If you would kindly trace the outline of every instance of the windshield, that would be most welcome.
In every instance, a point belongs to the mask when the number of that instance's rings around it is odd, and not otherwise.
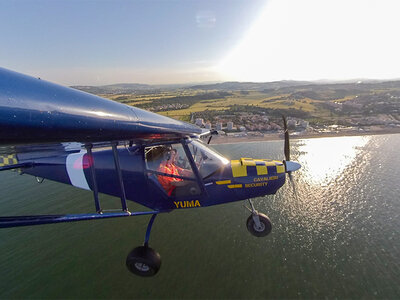
[[[201,176],[204,178],[210,175],[223,166],[229,163],[229,161],[221,155],[215,151],[209,148],[201,142],[196,140],[192,140],[188,145]]]

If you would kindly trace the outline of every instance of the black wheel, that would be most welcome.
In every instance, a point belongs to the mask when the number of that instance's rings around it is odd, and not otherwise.
[[[271,222],[267,216],[261,213],[258,213],[259,218],[260,222],[260,226],[257,226],[254,220],[253,219],[253,215],[250,215],[248,219],[247,220],[247,228],[250,233],[254,236],[259,237],[263,237],[267,235],[271,232],[272,228],[272,226]]]
[[[128,255],[126,261],[126,265],[129,270],[133,273],[140,276],[147,277],[153,276],[159,271],[161,264],[161,258],[159,254],[153,249],[145,246],[141,246],[133,249]]]

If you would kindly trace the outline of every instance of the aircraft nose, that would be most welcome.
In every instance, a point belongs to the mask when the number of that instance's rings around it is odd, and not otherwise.
[[[299,163],[292,161],[285,161],[286,171],[286,172],[290,172],[295,171],[301,168],[301,165]]]

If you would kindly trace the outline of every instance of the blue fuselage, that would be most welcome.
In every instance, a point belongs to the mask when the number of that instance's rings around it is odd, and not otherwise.
[[[167,195],[155,176],[148,172],[145,161],[144,146],[118,146],[118,153],[121,167],[123,182],[127,200],[134,201],[152,209],[161,211],[175,209],[201,207],[236,201],[275,193],[285,183],[285,174],[284,165],[279,161],[245,159],[233,160],[219,168],[209,176],[194,183],[203,185],[204,191],[196,194],[184,193],[180,195]],[[118,197],[122,196],[111,148],[93,150],[93,161],[85,151],[69,153],[61,156],[38,158],[33,160],[34,167],[25,169],[24,173],[68,184],[88,190],[93,190],[93,182],[90,168],[95,167],[95,176],[99,192]],[[189,189],[184,186],[179,189]]]
[[[206,145],[196,142],[191,143],[190,139],[201,134],[202,130],[196,126],[69,88],[0,68],[0,145],[14,145],[5,156],[0,155],[0,169],[21,168],[22,172],[68,184],[84,189],[111,195],[137,202],[147,207],[161,211],[175,209],[207,206],[251,198],[274,193],[285,183],[285,166],[281,161],[244,159],[229,161],[208,149]],[[190,169],[189,177],[168,179],[175,184],[173,193],[165,187],[159,168],[168,151],[177,151],[186,158],[185,167]],[[67,150],[71,142],[81,145],[74,150]],[[92,157],[88,152],[88,147],[93,147]],[[153,146],[158,142],[164,145]],[[101,148],[103,143],[108,147]],[[173,142],[177,148],[173,149]],[[48,148],[45,152],[42,147]]]

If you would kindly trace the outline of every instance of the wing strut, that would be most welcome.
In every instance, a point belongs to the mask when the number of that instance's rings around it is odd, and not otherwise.
[[[18,216],[0,217],[0,228],[6,228],[23,226],[27,226],[48,224],[68,222],[74,222],[78,221],[91,220],[113,218],[134,216],[147,215],[154,215],[160,213],[160,211],[144,211],[142,212],[117,212],[98,214],[99,213],[85,214],[56,215],[42,215],[22,216]]]
[[[115,165],[117,173],[120,188],[121,196],[121,200],[122,210],[126,212],[128,211],[126,201],[126,197],[124,185],[122,177],[122,172],[120,166],[120,162],[118,154],[117,147],[118,143],[116,142],[112,144],[112,146],[113,152]]]
[[[95,171],[95,163],[94,158],[92,154],[92,149],[93,145],[91,144],[87,144],[89,145],[86,145],[87,152],[89,156],[90,162],[90,171],[92,179],[93,190],[93,194],[95,203],[96,212],[100,214],[102,213],[102,211],[99,200],[98,195],[98,189]]]
[[[152,223],[156,215],[163,212],[169,212],[169,210],[162,211],[158,210],[134,212],[129,212],[127,207],[125,191],[117,148],[118,144],[116,141],[112,145],[114,160],[120,188],[121,196],[122,211],[118,212],[109,212],[101,210],[100,202],[98,196],[98,187],[96,179],[95,164],[92,151],[93,145],[89,143],[85,145],[90,161],[90,172],[92,181],[92,185],[95,204],[96,209],[96,213],[82,214],[56,215],[40,215],[18,216],[0,216],[0,228],[5,228],[36,225],[58,223],[71,222],[101,219],[146,215],[153,215],[146,234],[146,241],[148,241]],[[32,167],[34,163],[24,163],[22,164],[17,164],[9,166],[1,167],[0,170],[6,170],[23,167]],[[195,161],[191,161],[192,166]],[[189,149],[185,149],[185,151],[189,151]],[[199,177],[198,173],[195,174]]]

